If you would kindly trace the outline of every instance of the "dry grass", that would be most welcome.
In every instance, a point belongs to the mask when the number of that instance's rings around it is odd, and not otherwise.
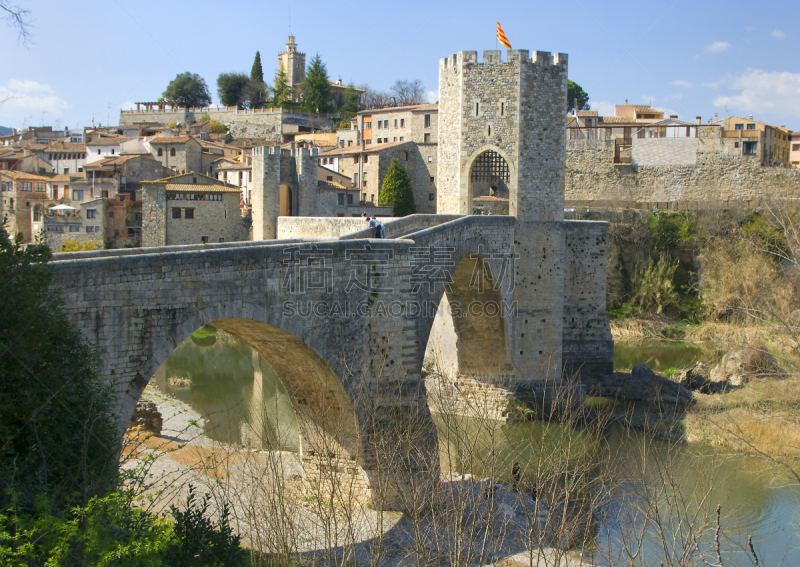
[[[648,314],[621,320],[611,320],[610,324],[612,336],[615,341],[631,341],[651,339],[661,339],[665,337],[664,332],[673,322],[664,315],[652,314]]]
[[[795,375],[784,379],[766,378],[753,380],[741,388],[722,395],[697,395],[697,402],[687,414],[684,423],[689,441],[703,442],[738,452],[767,455],[784,458],[793,466],[800,464],[800,377]]]

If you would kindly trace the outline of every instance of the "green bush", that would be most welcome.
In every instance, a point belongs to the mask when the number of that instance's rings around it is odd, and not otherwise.
[[[398,158],[393,158],[384,178],[379,198],[379,204],[384,205],[391,205],[393,208],[393,216],[400,217],[416,213],[412,186],[410,178],[407,172],[399,163]]]

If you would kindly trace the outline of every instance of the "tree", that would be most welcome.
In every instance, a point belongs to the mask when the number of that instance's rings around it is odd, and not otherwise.
[[[397,80],[391,88],[390,92],[395,98],[394,103],[398,106],[421,104],[424,99],[424,88],[422,82],[419,80],[408,81],[404,80]]]
[[[255,109],[263,107],[267,100],[267,87],[264,81],[263,74],[263,70],[259,51],[257,51],[255,57],[250,76],[250,80],[247,85],[246,90],[246,96],[250,107]]]
[[[112,412],[115,404],[111,391],[98,381],[96,357],[93,349],[61,311],[62,303],[57,291],[52,289],[53,271],[47,264],[52,252],[44,245],[22,246],[21,237],[10,240],[4,227],[0,227],[0,287],[3,291],[4,308],[0,312],[0,467],[0,509],[5,510],[9,502],[14,501],[17,508],[32,510],[36,498],[46,498],[54,510],[64,510],[74,504],[85,504],[95,495],[103,493],[116,482],[119,447],[118,432]]]
[[[382,205],[391,205],[393,208],[393,216],[400,217],[416,213],[412,186],[410,178],[405,169],[401,166],[397,158],[393,158],[384,178],[378,202]]]
[[[23,44],[27,44],[30,39],[30,34],[29,29],[31,24],[28,18],[30,11],[21,7],[20,5],[15,3],[11,0],[0,0],[0,12],[3,16],[3,19],[7,20],[10,26],[17,29],[19,41]]]
[[[351,84],[346,87],[344,95],[344,103],[341,108],[342,112],[354,115],[358,112],[361,93]]]
[[[584,91],[582,87],[569,79],[568,83],[567,106],[567,112],[576,107],[575,106],[575,101],[577,98],[577,110],[590,110],[589,99],[589,95]]]
[[[304,109],[310,112],[316,112],[325,113],[331,111],[331,92],[329,79],[326,66],[322,61],[318,53],[311,60],[309,67],[303,80],[303,90],[304,94],[303,105]]]
[[[217,90],[221,103],[226,106],[236,106],[242,109],[243,105],[242,102],[244,94],[244,90],[249,80],[248,76],[242,73],[222,73],[218,76],[217,83]]]
[[[170,83],[162,96],[168,101],[174,102],[185,108],[206,106],[211,103],[211,99],[207,85],[204,79],[197,74],[186,72],[177,75]]]
[[[276,108],[285,108],[292,99],[293,93],[293,89],[288,83],[288,76],[284,68],[280,66],[275,75],[274,81],[274,85],[271,90],[272,96],[272,106]]]

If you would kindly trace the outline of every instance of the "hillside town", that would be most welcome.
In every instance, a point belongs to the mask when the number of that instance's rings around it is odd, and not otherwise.
[[[382,100],[356,112],[307,112],[286,104],[282,106],[225,106],[187,107],[175,101],[142,102],[120,113],[118,126],[94,126],[60,131],[48,126],[30,127],[0,137],[0,182],[2,186],[2,213],[8,220],[10,234],[21,234],[23,243],[46,242],[54,251],[85,248],[115,248],[253,240],[252,216],[272,219],[263,239],[282,238],[278,217],[392,217],[392,205],[381,201],[381,187],[392,160],[397,160],[411,178],[415,211],[424,215],[437,213],[438,103],[425,103],[418,94],[413,104],[393,105],[397,98]],[[751,116],[682,117],[646,105],[616,104],[613,116],[602,116],[595,110],[584,110],[575,99],[567,115],[567,207],[606,206],[615,201],[637,208],[674,208],[711,207],[732,201],[751,203],[763,198],[785,169],[800,170],[800,136],[782,125],[767,124]],[[503,164],[486,162],[474,166],[471,209],[474,214],[509,214],[507,176]],[[253,167],[253,148],[271,147],[295,160],[312,155],[316,170],[284,179],[269,179]],[[294,36],[289,36],[285,51],[279,54],[277,75],[285,81],[286,93],[272,92],[288,101],[299,95],[306,72],[305,54],[299,52]],[[636,191],[626,190],[625,178],[655,168],[659,176],[687,178],[673,187],[657,181],[652,185],[637,183]],[[344,97],[348,88],[340,81],[330,81],[330,97]],[[728,181],[746,170],[751,178],[744,187]],[[604,188],[594,177],[613,178],[614,188]],[[796,177],[784,177],[781,185],[796,184]],[[357,100],[364,91],[350,87]]]

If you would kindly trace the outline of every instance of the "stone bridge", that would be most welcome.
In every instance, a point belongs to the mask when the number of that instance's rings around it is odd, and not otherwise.
[[[555,282],[547,249],[522,259],[515,245],[518,222],[512,217],[489,216],[439,217],[425,214],[420,231],[420,219],[406,218],[387,225],[389,234],[413,230],[401,238],[378,240],[351,235],[334,240],[250,242],[58,254],[53,262],[68,316],[98,348],[101,379],[112,385],[119,399],[119,423],[123,427],[152,376],[170,353],[193,332],[209,324],[238,336],[268,361],[290,394],[301,429],[301,453],[310,464],[321,443],[332,443],[343,460],[358,464],[358,475],[366,490],[377,483],[376,444],[413,423],[423,431],[430,447],[436,447],[421,371],[437,310],[445,294],[453,312],[450,327],[454,332],[455,371],[511,391],[519,385],[560,378],[563,366],[607,373],[611,368],[611,340],[605,313],[605,280],[595,277],[604,272],[606,224],[593,222],[541,223],[542,239],[551,239],[554,230],[565,237],[552,239],[581,251],[555,270],[560,274]]]

